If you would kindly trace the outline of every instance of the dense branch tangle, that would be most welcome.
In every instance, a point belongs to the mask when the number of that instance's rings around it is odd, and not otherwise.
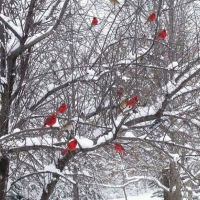
[[[1,181],[0,199],[4,200],[7,181],[8,169],[10,174],[9,181],[13,183],[8,193],[13,195],[18,185],[28,192],[29,188],[26,183],[31,182],[35,187],[34,191],[41,194],[41,200],[58,195],[59,191],[65,196],[60,199],[67,199],[67,191],[73,191],[74,197],[77,200],[77,194],[82,195],[81,191],[77,191],[77,183],[81,189],[89,187],[95,188],[94,183],[102,181],[104,186],[113,182],[124,188],[143,177],[144,172],[151,174],[149,181],[155,181],[165,190],[164,195],[169,193],[171,200],[179,200],[178,194],[190,185],[194,188],[191,182],[196,181],[193,173],[198,174],[198,159],[191,156],[195,153],[199,155],[199,72],[198,35],[192,31],[198,22],[198,16],[192,17],[187,9],[189,5],[195,6],[192,1],[181,2],[172,0],[168,2],[160,1],[151,2],[143,1],[126,2],[120,10],[110,5],[108,1],[89,1],[86,5],[82,2],[72,1],[50,1],[6,1],[0,6],[1,10],[0,20],[2,24],[0,37],[1,41],[1,99],[0,124],[1,164],[6,168],[1,170],[3,177]],[[65,132],[59,140],[58,136],[60,129],[55,127],[51,128],[40,129],[45,118],[55,111],[61,102],[66,102],[68,106],[66,113],[58,116],[60,128],[67,121],[72,120],[74,129],[69,133]],[[133,109],[127,108],[120,113],[118,112],[121,101],[126,98],[132,98],[134,94],[138,94],[140,103]],[[79,148],[61,158],[60,152],[69,140],[75,137],[80,139]],[[60,173],[53,173],[49,175],[43,171],[46,166],[54,166],[64,174],[71,174],[72,181],[64,183]],[[113,149],[114,140],[122,143],[128,155],[127,157],[119,157]],[[168,37],[164,40],[154,40],[155,36],[163,27],[167,29]],[[158,15],[156,22],[144,24],[146,18],[152,10]],[[97,15],[99,21],[98,25],[89,29],[93,15]],[[116,94],[120,87],[124,87],[124,94],[120,99]],[[132,182],[124,179],[124,173],[136,178]],[[81,145],[81,140],[94,142],[92,146]],[[159,182],[161,172],[169,186]],[[90,177],[80,175],[81,170],[90,173]],[[151,126],[155,120],[161,120],[156,126]],[[193,165],[186,161],[190,155]],[[181,175],[185,181],[188,185],[181,183]],[[176,162],[174,155],[180,156]],[[175,185],[178,189],[172,192]],[[118,166],[123,164],[123,170]],[[29,192],[34,200],[34,194]],[[16,191],[22,195],[21,191]]]

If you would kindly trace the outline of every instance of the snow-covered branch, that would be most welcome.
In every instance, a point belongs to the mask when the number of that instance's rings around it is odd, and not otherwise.
[[[14,24],[9,17],[7,17],[2,14],[0,14],[0,22],[1,20],[4,24],[16,37],[20,41],[22,37],[22,30],[20,30],[20,28],[15,25]]]
[[[161,188],[168,192],[170,192],[170,189],[166,187],[157,179],[153,177],[143,176],[133,176],[135,177],[126,178],[126,180],[129,180],[123,184],[119,185],[115,184],[117,185],[102,184],[94,183],[88,183],[86,184],[93,185],[98,185],[103,187],[112,188],[122,188],[126,187],[126,186],[131,184],[134,183],[141,181],[151,181],[155,183]]]

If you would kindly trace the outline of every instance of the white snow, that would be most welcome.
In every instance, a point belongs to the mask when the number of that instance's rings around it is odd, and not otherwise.
[[[54,89],[55,88],[55,84],[51,83],[53,84],[48,84],[47,87],[48,91],[50,91]]]
[[[20,28],[14,24],[10,18],[2,14],[0,14],[0,18],[2,18],[5,22],[9,24],[9,26],[13,28],[17,33],[21,38],[23,34],[22,35],[22,31],[21,28]]]
[[[113,138],[113,133],[109,132],[108,135],[101,136],[98,140],[97,143],[97,145],[99,145]]]
[[[171,141],[171,138],[167,135],[163,136],[160,138],[160,141],[167,141],[165,142],[170,141]]]
[[[141,194],[137,196],[128,196],[128,200],[163,200],[163,198],[157,197],[153,197],[152,199],[151,195],[152,197],[152,191],[151,193]],[[125,200],[125,198],[119,198],[117,199],[108,199],[111,200]]]
[[[167,66],[168,69],[172,69],[176,67],[177,65],[178,67],[178,62],[176,61],[174,61]]]
[[[93,141],[87,138],[77,136],[75,137],[82,148],[89,148],[93,147]]]
[[[134,137],[135,137],[133,133],[129,131],[125,133],[124,137],[131,137],[129,138]]]
[[[173,158],[174,162],[176,162],[177,163],[180,158],[178,154],[168,154]]]
[[[13,130],[13,134],[14,133],[22,131],[18,128],[17,128]]]
[[[42,33],[37,33],[39,34],[35,34],[34,36],[28,38],[25,44],[28,44],[32,42],[38,38],[42,36]]]
[[[94,131],[93,129],[93,135],[96,137],[100,136],[102,133],[103,132],[99,129],[95,129]]]
[[[6,84],[7,82],[6,78],[2,77],[0,77],[0,83],[2,84]]]
[[[25,146],[39,145],[41,144],[41,141],[37,138],[26,138],[25,142],[23,142],[27,145]],[[18,144],[19,146],[23,146],[23,144],[21,143]]]
[[[60,171],[60,170],[56,168],[57,167],[53,164],[49,164],[51,165],[44,165],[44,171],[49,171],[53,173],[58,173],[59,175]]]

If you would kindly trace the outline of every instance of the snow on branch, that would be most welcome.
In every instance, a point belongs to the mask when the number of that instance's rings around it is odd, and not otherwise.
[[[78,77],[78,78],[67,82],[62,85],[58,86],[59,87],[54,88],[46,93],[35,105],[31,106],[30,110],[32,111],[39,105],[48,98],[48,97],[61,89],[62,89],[68,86],[72,83],[77,83],[75,82],[80,81],[80,78],[84,77],[82,76]]]
[[[76,184],[76,182],[72,179],[68,177],[68,178],[61,172],[60,171],[60,170],[55,167],[56,166],[52,164],[48,166],[45,166],[44,170],[39,170],[39,171],[24,175],[25,176],[22,176],[13,182],[12,182],[10,186],[7,190],[8,192],[14,184],[19,181],[25,178],[29,177],[33,175],[36,175],[45,173],[49,173],[58,175],[68,181],[72,183],[72,184]]]
[[[20,41],[22,36],[22,31],[19,27],[15,25],[9,17],[5,16],[2,14],[0,14],[0,21],[3,22],[7,29],[8,28]]]
[[[46,32],[35,35],[33,37],[29,38],[29,42],[28,40],[23,47],[24,50],[29,48],[33,46],[37,43],[48,37],[48,36],[54,32],[60,23],[65,13],[65,11],[68,5],[69,1],[70,0],[65,0],[62,6],[62,8],[54,25],[49,28]],[[19,47],[13,50],[11,54],[14,55],[18,55],[22,47],[22,46]]]
[[[86,184],[93,185],[97,185],[109,188],[123,188],[132,183],[138,182],[142,180],[148,181],[147,180],[155,182],[158,186],[165,190],[165,191],[170,192],[170,189],[166,187],[157,179],[153,177],[136,176],[135,176],[133,177],[127,178],[128,181],[123,184],[119,185],[112,185],[104,184],[92,183],[88,183]]]
[[[130,180],[131,183],[136,182],[143,180],[147,180],[155,182],[158,186],[165,190],[165,191],[170,192],[170,189],[162,184],[157,178],[148,176],[136,176],[132,177],[129,177],[125,179]],[[129,183],[128,181],[127,183]]]

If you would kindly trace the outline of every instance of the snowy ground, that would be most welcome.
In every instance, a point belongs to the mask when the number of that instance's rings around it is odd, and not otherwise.
[[[152,193],[147,193],[142,195],[136,196],[132,196],[128,197],[128,200],[163,200],[163,198],[156,197],[152,198],[151,199]],[[125,200],[125,198],[119,198],[117,199],[109,199],[112,200]]]

